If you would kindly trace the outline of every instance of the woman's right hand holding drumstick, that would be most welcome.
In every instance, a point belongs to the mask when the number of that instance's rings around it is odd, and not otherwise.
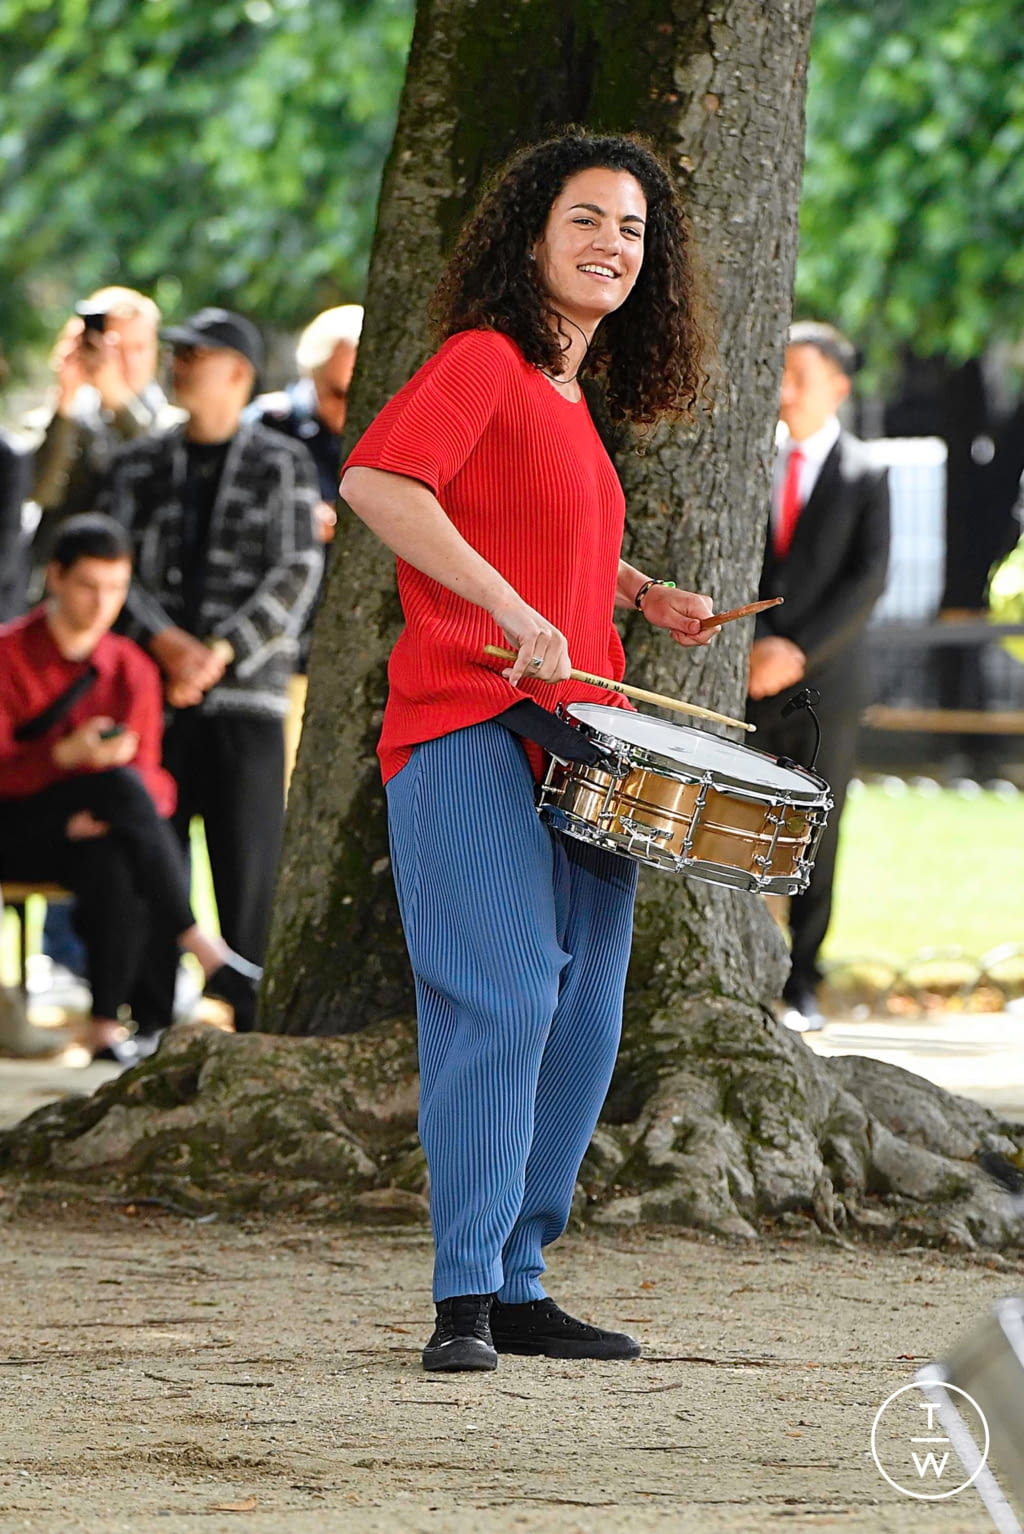
[[[550,682],[568,679],[571,667],[566,639],[556,627],[526,603],[504,577],[463,537],[427,486],[406,477],[367,467],[352,467],[344,475],[339,492],[348,505],[395,554],[443,586],[484,609],[494,618],[517,653],[514,663],[503,674],[515,684],[525,675]]]
[[[501,673],[515,686],[523,677],[550,682],[567,680],[571,674],[571,664],[566,639],[559,630],[528,605],[510,587],[508,599],[491,611],[510,645],[517,650],[515,661]]]

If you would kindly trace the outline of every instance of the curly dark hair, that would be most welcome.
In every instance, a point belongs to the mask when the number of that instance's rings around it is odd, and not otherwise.
[[[650,144],[637,136],[598,136],[574,128],[516,154],[494,175],[463,230],[431,303],[431,312],[442,340],[466,329],[491,328],[511,337],[530,364],[557,374],[563,361],[559,338],[550,323],[551,309],[528,256],[545,228],[550,209],[568,180],[583,170],[598,168],[627,172],[639,183],[647,203],[643,261],[636,283],[624,303],[601,321],[581,372],[603,379],[611,417],[645,425],[664,417],[690,416],[708,381],[704,367],[705,337],[700,318],[690,225],[667,169]]]

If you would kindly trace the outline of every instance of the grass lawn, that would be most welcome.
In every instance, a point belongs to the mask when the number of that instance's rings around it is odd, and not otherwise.
[[[923,792],[912,787],[895,797],[873,783],[848,800],[842,824],[833,922],[825,945],[825,958],[835,961],[856,956],[883,955],[905,960],[923,948],[956,947],[975,957],[1002,943],[1024,944],[1024,793],[1009,798],[983,791],[970,799],[950,790]]]

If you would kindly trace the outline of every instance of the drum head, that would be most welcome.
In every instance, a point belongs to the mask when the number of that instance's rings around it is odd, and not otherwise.
[[[714,779],[768,791],[782,791],[796,798],[812,801],[821,798],[821,788],[815,778],[801,769],[783,766],[773,757],[696,728],[677,725],[639,712],[591,703],[572,703],[565,706],[569,715],[606,738],[627,743],[691,771],[697,778],[708,772]]]

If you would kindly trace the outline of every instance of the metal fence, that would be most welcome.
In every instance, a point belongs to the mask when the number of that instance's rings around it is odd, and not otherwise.
[[[1002,641],[1020,628],[997,627],[975,617],[963,622],[939,621],[946,555],[945,518],[946,446],[939,438],[879,439],[866,444],[873,461],[888,468],[892,511],[892,539],[889,578],[868,630],[871,698],[860,753],[865,764],[919,763],[955,755],[969,759],[980,774],[997,772],[999,760],[1024,761],[1024,665],[1009,652]]]

